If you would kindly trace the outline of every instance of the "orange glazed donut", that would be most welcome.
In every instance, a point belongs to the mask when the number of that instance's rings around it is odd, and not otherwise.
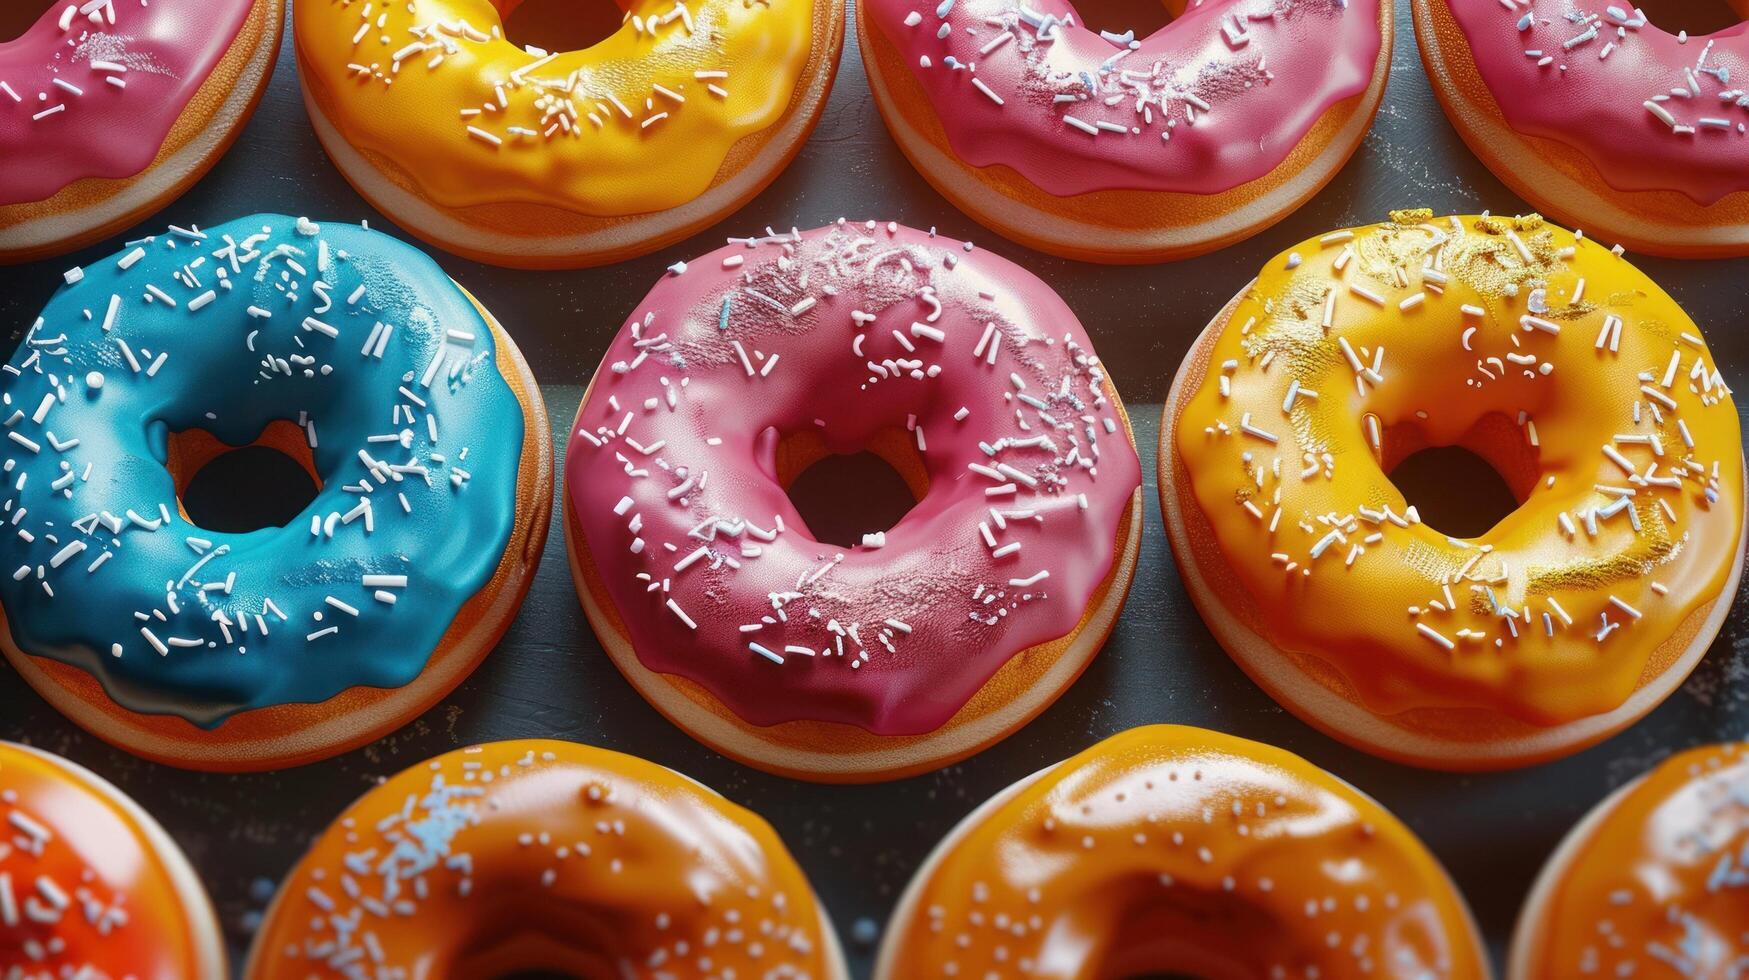
[[[1328,233],[1275,258],[1209,325],[1183,364],[1166,404],[1159,459],[1162,500],[1181,573],[1206,622],[1236,661],[1286,707],[1335,737],[1388,758],[1445,769],[1501,768],[1558,757],[1600,740],[1642,717],[1682,682],[1719,630],[1737,587],[1743,560],[1743,467],[1738,418],[1728,389],[1698,329],[1668,295],[1614,251],[1536,218],[1434,217],[1427,211],[1400,211],[1386,224]],[[1461,445],[1493,465],[1520,503],[1484,535],[1460,540],[1426,525],[1386,474],[1423,447]]]
[[[122,980],[222,980],[226,975],[224,950],[216,917],[196,874],[171,838],[146,812],[101,777],[67,760],[24,745],[0,741],[0,976],[10,980]]]
[[[1641,251],[1676,257],[1749,256],[1749,93],[1742,85],[1749,68],[1749,24],[1740,23],[1703,37],[1661,29],[1636,5],[1618,0],[1572,0],[1553,7],[1524,0],[1415,0],[1411,3],[1423,62],[1434,91],[1461,137],[1500,179],[1546,214]],[[1675,13],[1670,4],[1648,5],[1661,20]],[[1749,0],[1728,0],[1741,17],[1749,18]]]
[[[302,980],[315,976],[442,978],[519,976],[544,971],[589,978],[843,980],[848,977],[831,923],[802,872],[769,824],[685,776],[632,756],[562,741],[512,740],[454,751],[404,771],[369,791],[323,834],[289,875],[256,937],[245,974],[248,980]]]
[[[1508,980],[1541,980],[1554,977],[1737,978],[1749,967],[1749,827],[1749,757],[1742,743],[1699,747],[1675,755],[1601,802],[1566,838],[1543,869],[1521,913],[1509,961]]]
[[[0,263],[29,261],[71,251],[127,228],[190,188],[225,152],[250,117],[273,72],[282,33],[284,0],[7,0],[0,8]]]
[[[621,0],[626,15],[619,31],[585,50],[558,52],[519,48],[504,38],[502,20],[523,0],[422,0],[418,4],[361,0],[302,0],[293,10],[300,81],[316,133],[341,172],[365,197],[406,229],[435,244],[475,259],[537,269],[606,264],[654,251],[725,217],[769,184],[801,147],[820,114],[837,68],[844,32],[844,0]]]
[[[933,852],[901,898],[876,963],[875,980],[933,980],[939,978],[1047,977],[1071,980],[1164,974],[1230,978],[1486,980],[1488,965],[1468,909],[1440,865],[1408,828],[1368,796],[1293,754],[1271,746],[1196,728],[1163,725],[1131,729],[1011,786],[968,816]]]
[[[936,189],[968,214],[1004,235],[1042,251],[1095,262],[1148,262],[1196,255],[1239,240],[1283,218],[1326,184],[1359,146],[1380,103],[1389,71],[1394,3],[1383,0],[1163,0],[1175,20],[1148,36],[1090,29],[1070,0],[864,0],[856,5],[859,40],[874,100],[900,147]]]

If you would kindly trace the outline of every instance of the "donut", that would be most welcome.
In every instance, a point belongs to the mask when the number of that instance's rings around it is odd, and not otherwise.
[[[1700,747],[1676,753],[1599,804],[1564,840],[1541,872],[1521,913],[1508,960],[1508,980],[1563,976],[1731,977],[1740,973],[1749,955],[1749,908],[1741,899],[1749,879],[1742,860],[1749,843],[1749,757],[1738,743]]]
[[[24,262],[64,254],[130,227],[182,194],[212,167],[248,121],[273,72],[282,32],[284,0],[67,0],[53,3],[23,2],[16,11],[0,13],[0,263]]]
[[[606,651],[640,693],[667,717],[718,752],[767,771],[819,781],[866,782],[927,771],[977,751],[1027,722],[1073,682],[1107,637],[1133,577],[1142,526],[1140,470],[1126,414],[1084,330],[1054,291],[1019,266],[966,244],[897,225],[841,222],[823,228],[744,238],[692,262],[675,264],[637,308],[608,349],[577,414],[566,455],[566,536],[579,598]],[[918,502],[895,526],[842,546],[817,540],[786,493],[798,474],[829,454],[880,455],[903,478]]]
[[[1214,635],[1251,678],[1304,721],[1358,748],[1406,763],[1455,770],[1499,769],[1555,758],[1599,741],[1645,715],[1684,680],[1720,629],[1741,575],[1744,545],[1742,445],[1732,396],[1698,328],[1663,290],[1613,250],[1535,217],[1449,217],[1408,209],[1381,224],[1325,234],[1277,256],[1209,324],[1181,366],[1165,407],[1159,459],[1162,504],[1183,582]],[[1387,474],[1419,449],[1462,446],[1494,468],[1519,504],[1479,537],[1457,538],[1427,524]]]
[[[584,977],[849,979],[832,926],[801,869],[767,822],[687,777],[640,758],[559,740],[507,740],[450,752],[375,785],[319,837],[285,880],[256,937],[244,975],[247,980],[302,980],[310,976],[493,977],[558,974]]]
[[[177,227],[71,271],[0,374],[4,534],[0,539],[0,649],[36,691],[77,724],[127,751],[171,765],[227,771],[281,768],[335,755],[405,724],[456,686],[493,646],[522,602],[544,543],[551,496],[551,439],[538,390],[520,355],[496,321],[427,256],[389,236],[348,225],[261,214],[207,229]],[[221,532],[199,525],[182,504],[189,482],[213,458],[251,444],[279,451],[310,475],[314,498],[284,526]]]
[[[1389,69],[1394,5],[1380,0],[1212,0],[1196,4],[1165,0],[1176,19],[1147,37],[1091,30],[1069,0],[940,0],[869,0],[856,5],[859,40],[876,104],[900,148],[929,182],[961,210],[1010,239],[1052,254],[1098,262],[1149,262],[1193,256],[1240,240],[1286,216],[1327,183],[1360,144],[1380,103]]]
[[[227,976],[223,943],[215,913],[193,869],[172,839],[143,809],[103,778],[70,761],[22,744],[0,741],[0,969],[9,980],[115,977],[142,980],[222,980]]]
[[[1414,0],[1412,7],[1423,62],[1439,100],[1461,137],[1496,176],[1542,212],[1637,250],[1670,257],[1749,256],[1749,100],[1737,77],[1749,72],[1749,30],[1741,24],[1704,37],[1660,30],[1637,7],[1598,0],[1577,0],[1554,11],[1511,0]],[[1749,17],[1749,5],[1738,0],[1736,8]]]
[[[349,183],[398,224],[434,245],[483,261],[536,269],[602,265],[655,251],[721,220],[767,186],[799,150],[820,115],[837,68],[844,32],[844,0],[627,0],[621,29],[588,49],[560,52],[520,48],[505,38],[501,19],[522,0],[426,0],[418,5],[337,0],[306,0],[294,6],[296,48],[305,101],[319,140]]]
[[[1120,733],[1009,787],[969,814],[928,857],[902,896],[879,952],[875,980],[1015,976],[1102,977],[1172,975],[1287,978],[1435,977],[1444,980],[1485,980],[1490,974],[1477,931],[1462,898],[1433,855],[1398,818],[1352,786],[1283,749],[1198,728],[1156,724]]]

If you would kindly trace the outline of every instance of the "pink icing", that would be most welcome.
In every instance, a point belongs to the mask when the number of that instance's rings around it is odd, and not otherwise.
[[[1104,390],[1102,369],[1080,324],[1058,296],[1030,273],[990,253],[899,226],[842,223],[822,229],[733,242],[664,278],[637,309],[607,352],[569,444],[566,486],[578,527],[644,666],[699,681],[747,722],[764,725],[799,719],[845,722],[885,735],[920,734],[941,727],[1013,654],[1070,633],[1113,564],[1116,531],[1140,482],[1139,461]],[[775,448],[780,435],[817,430],[833,452],[855,452],[886,428],[912,429],[930,479],[929,492],[879,543],[848,548],[815,542],[775,476]]]
[[[1114,188],[1216,194],[1265,175],[1281,163],[1327,109],[1369,87],[1381,46],[1378,0],[1207,0],[1143,40],[1123,43],[1086,28],[1067,0],[947,0],[866,0],[864,14],[899,51],[926,94],[957,156],[970,166],[1009,165],[1047,193],[1063,196]]]
[[[20,38],[0,44],[0,205],[40,201],[84,177],[127,178],[149,166],[186,104],[226,52],[252,8],[252,0],[134,0],[110,0],[83,14],[92,0],[56,4]]]
[[[1629,4],[1587,0],[1505,8],[1500,0],[1447,0],[1451,13],[1468,40],[1480,76],[1514,129],[1567,144],[1589,157],[1609,185],[1619,190],[1674,190],[1704,205],[1749,187],[1749,88],[1749,25],[1739,25],[1708,36],[1682,39],[1652,25]]]

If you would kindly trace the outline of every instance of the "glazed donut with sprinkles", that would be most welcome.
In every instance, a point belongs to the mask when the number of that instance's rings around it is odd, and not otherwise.
[[[556,51],[514,44],[502,22],[523,0],[303,0],[293,7],[300,82],[317,137],[347,180],[400,226],[451,251],[485,261],[535,268],[592,266],[624,260],[682,239],[723,218],[768,185],[799,150],[824,108],[844,40],[844,0],[626,0],[620,29],[584,50]]]
[[[24,262],[69,252],[132,226],[191,187],[229,147],[253,112],[273,73],[284,21],[284,0],[11,0],[0,13],[0,262]]]
[[[1436,217],[1422,210],[1395,212],[1386,223],[1323,234],[1280,254],[1214,319],[1185,360],[1169,397],[1161,432],[1160,488],[1178,565],[1200,612],[1235,660],[1285,706],[1333,736],[1392,759],[1453,769],[1497,768],[1555,758],[1601,740],[1645,715],[1684,680],[1720,630],[1740,579],[1744,548],[1744,473],[1738,413],[1711,349],[1680,306],[1613,248],[1535,217]],[[1482,534],[1459,538],[1427,525],[1387,474],[1412,453],[1433,446],[1463,446],[1497,471],[1518,505]]]
[[[1487,980],[1490,974],[1481,940],[1462,898],[1435,858],[1404,824],[1361,792],[1285,750],[1219,733],[1178,726],[1152,726],[1128,730],[1008,788],[964,819],[927,859],[901,898],[876,963],[875,980],[933,980],[937,978],[1198,976],[1314,980]]]
[[[1200,254],[1249,236],[1290,213],[1329,181],[1357,148],[1379,106],[1389,70],[1394,4],[1379,0],[1165,0],[1174,20],[1151,35],[1092,29],[1069,0],[869,0],[856,6],[859,38],[874,99],[899,146],[936,189],[968,214],[1009,238],[1050,253],[1096,262],[1148,262]]]
[[[1697,747],[1673,755],[1599,804],[1569,835],[1546,864],[1520,914],[1507,973],[1509,980],[1564,976],[1720,978],[1739,976],[1749,964],[1749,903],[1743,899],[1749,884],[1749,756],[1741,743]]]
[[[162,828],[133,801],[99,776],[70,761],[24,745],[0,741],[0,975],[10,980],[133,978],[137,980],[222,980],[226,976],[224,944],[213,908],[188,861]]]
[[[551,483],[551,439],[534,380],[499,325],[425,255],[393,238],[355,226],[268,215],[207,228],[176,226],[66,275],[0,375],[0,512],[6,524],[0,539],[0,647],[32,687],[78,724],[129,751],[171,764],[225,770],[284,767],[333,755],[398,727],[451,690],[493,646],[521,602],[544,542]],[[286,525],[221,531],[200,527],[183,507],[183,493],[207,462],[247,444],[278,450],[310,475],[315,495]]]
[[[803,873],[768,823],[684,776],[632,756],[560,741],[516,740],[457,750],[407,770],[372,788],[323,833],[289,875],[257,934],[245,975],[248,980],[391,977],[454,978],[553,975],[684,980],[739,977],[778,980],[848,980],[832,926]]]
[[[1652,23],[1639,7],[1610,0],[1412,0],[1423,61],[1435,92],[1460,135],[1497,176],[1544,213],[1640,251],[1675,257],[1749,256],[1749,88],[1749,24],[1737,24],[1703,37]],[[1653,15],[1671,17],[1668,5],[1657,5]],[[1749,4],[1736,0],[1738,14],[1749,17]]]
[[[1129,587],[1141,531],[1140,467],[1122,405],[1082,326],[1051,288],[1017,265],[963,243],[890,223],[842,221],[823,228],[732,239],[725,248],[670,268],[611,344],[572,426],[566,465],[567,533],[579,595],[605,649],[642,694],[679,726],[732,758],[779,773],[830,781],[873,780],[924,771],[977,751],[1025,723],[1071,684],[1105,640]],[[895,526],[844,546],[816,539],[785,490],[799,473],[827,455],[862,451],[885,458],[909,486],[917,504]]]

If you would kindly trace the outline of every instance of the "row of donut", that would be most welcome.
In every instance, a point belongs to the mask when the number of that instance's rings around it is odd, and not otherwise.
[[[534,267],[592,266],[648,252],[717,223],[767,185],[797,152],[826,104],[846,30],[845,0],[628,0],[619,30],[581,52],[514,45],[503,32],[507,0],[301,0],[292,11],[300,80],[314,130],[339,170],[376,208],[428,242],[485,261]],[[1175,0],[1173,21],[1149,36],[1090,29],[1068,0],[870,0],[856,5],[858,35],[873,97],[901,149],[944,196],[985,225],[1034,248],[1093,261],[1150,261],[1198,254],[1253,234],[1289,213],[1330,180],[1364,138],[1386,87],[1394,26],[1392,0]],[[1543,212],[1646,252],[1683,256],[1749,255],[1749,94],[1731,80],[1749,71],[1749,32],[1740,25],[1703,37],[1657,29],[1641,11],[1600,0],[1560,0],[1558,13],[1523,0],[1413,0],[1425,68],[1454,126],[1491,170]],[[0,262],[49,257],[129,228],[194,183],[234,138],[272,75],[286,0],[64,0],[0,51]]]
[[[1008,787],[966,817],[918,869],[887,925],[875,979],[1128,976],[1142,972],[1280,978],[1404,977],[1485,980],[1492,970],[1465,902],[1432,853],[1389,811],[1337,777],[1274,747],[1192,727],[1154,726],[1128,730]],[[253,941],[245,979],[519,976],[518,971],[563,971],[570,976],[848,978],[834,928],[801,869],[766,822],[683,775],[631,756],[559,740],[513,740],[452,751],[379,782],[323,832],[284,880]],[[1514,980],[1583,976],[1733,977],[1743,964],[1730,950],[1746,922],[1740,891],[1749,879],[1737,857],[1749,804],[1749,756],[1740,743],[1692,749],[1669,758],[1604,801],[1565,838],[1521,911],[1507,975]],[[186,859],[152,818],[97,774],[42,751],[0,741],[0,805],[11,841],[0,853],[0,924],[30,957],[9,978],[137,977],[221,980],[226,958],[210,903]]]
[[[1408,209],[1378,224],[1313,237],[1272,258],[1187,353],[1163,412],[1158,460],[1161,507],[1185,586],[1222,646],[1275,699],[1329,734],[1387,758],[1444,769],[1504,768],[1564,756],[1634,723],[1678,687],[1721,629],[1744,564],[1744,469],[1737,409],[1698,327],[1620,251],[1531,217],[1448,217]],[[999,255],[894,223],[840,221],[822,228],[750,236],[667,270],[610,344],[567,433],[561,520],[578,595],[596,636],[623,674],[663,714],[717,751],[771,772],[831,782],[897,778],[967,757],[1025,724],[1075,681],[1112,629],[1130,587],[1143,534],[1142,468],[1125,410],[1085,329],[1048,285]],[[538,385],[502,326],[428,256],[395,238],[354,225],[261,215],[127,242],[114,256],[72,269],[0,373],[2,647],[26,680],[73,721],[126,750],[174,765],[227,771],[279,768],[328,757],[397,729],[452,690],[487,654],[514,616],[538,564],[553,507],[553,445]],[[188,480],[216,455],[245,444],[277,448],[310,473],[316,497],[286,525],[226,533],[199,526],[182,506]],[[785,489],[826,454],[869,450],[890,461],[918,498],[898,524],[845,547],[818,540]],[[1427,446],[1465,445],[1497,468],[1521,504],[1486,533],[1460,539],[1428,525],[1387,476],[1399,459]]]

